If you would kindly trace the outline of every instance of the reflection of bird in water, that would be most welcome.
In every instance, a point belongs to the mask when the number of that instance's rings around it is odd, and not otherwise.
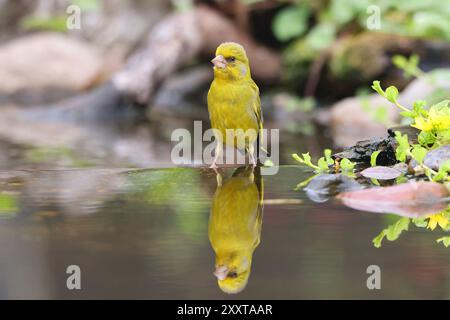
[[[252,171],[252,167],[240,167],[234,172],[233,176],[222,183],[220,174],[218,174],[218,185],[213,199],[208,231],[211,244],[216,254],[215,270],[214,274],[217,278],[219,287],[226,293],[237,293],[243,290],[247,284],[250,273],[253,252],[260,242],[260,238],[262,222],[263,196],[263,181],[258,167]]]

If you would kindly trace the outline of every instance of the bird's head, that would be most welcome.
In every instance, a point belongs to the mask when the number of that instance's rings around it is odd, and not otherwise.
[[[225,42],[218,46],[216,53],[215,58],[211,60],[214,66],[214,72],[215,78],[230,80],[237,80],[251,77],[250,72],[249,62],[248,58],[244,49],[240,44],[232,42]]]
[[[252,252],[237,252],[232,254],[220,255],[216,256],[216,267],[214,274],[217,278],[220,289],[225,293],[234,294],[241,292],[246,286],[249,278],[251,266]]]

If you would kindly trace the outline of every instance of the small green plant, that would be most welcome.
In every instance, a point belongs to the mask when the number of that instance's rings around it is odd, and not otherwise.
[[[411,143],[406,134],[396,131],[395,138],[397,145],[395,152],[396,160],[400,163],[410,164],[411,161],[415,161],[415,169],[416,175],[423,175],[431,181],[449,184],[450,164],[450,159],[442,163],[438,169],[432,168],[425,164],[426,157],[429,151],[450,143],[450,100],[446,99],[430,106],[424,101],[416,101],[410,109],[398,102],[399,90],[393,86],[383,89],[379,81],[374,81],[372,88],[382,96],[401,110],[402,117],[410,120],[410,125],[419,130],[418,143]],[[408,230],[411,224],[416,226],[433,230],[438,226],[445,231],[450,231],[450,205],[445,210],[422,217],[413,219],[405,217],[401,218],[381,231],[373,240],[374,247],[380,247],[384,238],[390,241],[398,239],[402,232]],[[354,178],[355,164],[347,159],[332,160],[330,149],[325,149],[323,156],[314,164],[309,153],[297,154],[292,155],[296,161],[313,169],[316,174],[335,172],[340,172]],[[377,159],[380,153],[379,149],[371,154],[370,161],[371,166],[377,166]],[[305,187],[316,176],[313,176],[297,185],[296,190]],[[446,246],[450,246],[450,237],[442,237],[436,240]],[[407,62],[410,72],[414,73],[415,61]],[[396,183],[403,183],[407,181],[407,177],[403,175],[396,179]],[[380,186],[377,180],[372,179],[373,183]]]
[[[419,56],[416,54],[412,54],[409,58],[399,55],[395,55],[392,59],[393,64],[398,68],[403,70],[404,71],[404,75],[407,79],[413,77],[420,77],[424,75],[423,71],[418,67],[419,63]]]
[[[391,86],[383,90],[379,81],[374,81],[372,87],[377,92],[400,109],[402,117],[411,119],[411,126],[420,130],[418,137],[418,143],[411,145],[407,135],[396,131],[395,134],[397,145],[395,152],[396,159],[400,162],[406,163],[412,160],[416,160],[418,167],[418,172],[423,172],[430,181],[439,182],[448,182],[450,170],[450,158],[442,164],[437,171],[425,165],[424,161],[426,156],[429,151],[449,143],[450,141],[450,100],[446,99],[427,108],[427,101],[416,101],[410,109],[399,103],[398,98],[398,91],[396,87]],[[444,211],[427,216],[429,217],[412,219],[413,224],[417,227],[427,227],[433,231],[438,224],[443,230],[447,231],[450,225],[450,210],[448,206]],[[400,236],[401,232],[407,230],[411,219],[407,218],[402,218],[382,231],[373,241],[375,247],[380,247],[382,240],[386,237],[389,241],[394,241]],[[405,60],[398,57],[393,62],[400,66],[409,74],[417,76],[420,70],[417,67],[417,59],[413,58]],[[437,239],[438,243],[442,242],[447,248],[450,244],[450,237],[444,237]],[[377,155],[372,154],[371,161],[371,165],[375,165]]]
[[[407,134],[403,135],[399,132],[395,132],[395,138],[398,145],[396,151],[396,159],[400,162],[406,162],[410,159],[414,159],[431,181],[448,181],[448,174],[450,165],[446,162],[436,171],[430,168],[423,163],[428,151],[449,143],[450,141],[450,100],[444,100],[427,108],[427,102],[420,100],[415,102],[410,110],[398,102],[398,91],[396,87],[391,86],[383,90],[379,81],[374,81],[372,87],[375,91],[402,110],[400,113],[403,117],[412,119],[411,126],[420,130],[418,137],[418,144],[410,145]]]
[[[402,232],[408,230],[411,223],[417,227],[422,228],[427,228],[433,231],[438,226],[444,231],[449,231],[450,227],[450,207],[439,213],[433,214],[427,217],[415,218],[408,218],[404,217],[397,220],[397,221],[381,231],[373,240],[374,247],[380,248],[384,238],[390,241],[394,241],[398,239]],[[450,236],[444,236],[436,240],[437,243],[443,243],[446,248],[450,245]]]
[[[341,170],[342,173],[352,174],[355,166],[355,164],[348,159],[341,159],[339,162],[332,159],[331,155],[333,151],[330,149],[324,149],[324,156],[318,159],[317,164],[312,163],[311,157],[309,153],[304,153],[300,156],[297,154],[292,154],[292,156],[296,161],[313,169],[317,173],[327,173],[333,171],[331,170],[337,171]]]

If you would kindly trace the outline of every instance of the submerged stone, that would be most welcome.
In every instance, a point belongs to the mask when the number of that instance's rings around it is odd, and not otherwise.
[[[326,202],[331,197],[342,192],[362,189],[364,187],[351,178],[342,174],[320,174],[313,178],[304,190],[309,199],[314,202],[321,203]]]

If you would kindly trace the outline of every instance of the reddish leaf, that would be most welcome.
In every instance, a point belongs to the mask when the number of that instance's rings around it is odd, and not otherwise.
[[[376,166],[374,167],[370,167],[360,172],[361,175],[367,178],[372,178],[382,180],[387,180],[394,179],[401,175],[401,172],[393,168],[384,166]]]
[[[394,186],[382,187],[352,191],[342,193],[337,196],[346,206],[359,210],[380,213],[393,213],[408,217],[414,217],[421,216],[438,212],[446,208],[448,204],[449,193],[446,187],[442,184],[431,182],[416,182],[412,181],[410,182]]]

